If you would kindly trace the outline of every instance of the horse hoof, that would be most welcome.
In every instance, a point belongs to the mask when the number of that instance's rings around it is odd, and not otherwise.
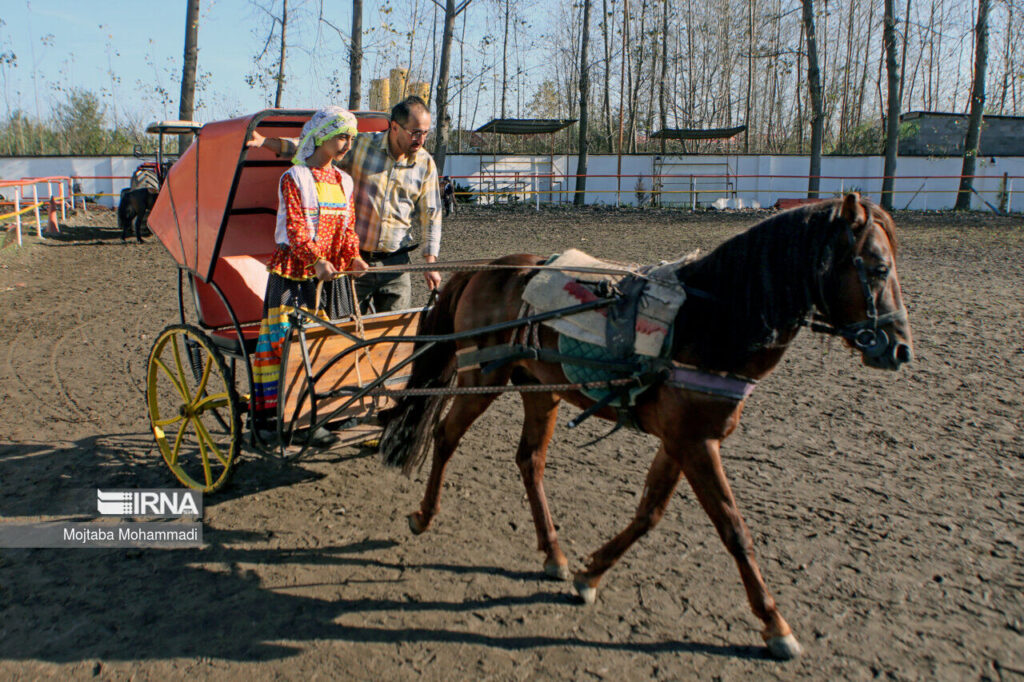
[[[569,579],[570,575],[568,567],[566,564],[546,563],[544,567],[544,571],[547,576],[556,580],[565,581]]]
[[[769,638],[766,643],[769,652],[772,657],[780,660],[791,660],[801,655],[803,651],[800,644],[792,634],[788,634],[784,636],[778,636]]]
[[[591,606],[596,602],[597,594],[596,588],[589,585],[585,581],[576,580],[574,583],[574,588],[578,595],[585,605]]]
[[[414,535],[422,534],[427,528],[427,524],[423,523],[418,512],[408,515],[408,524],[411,531]]]

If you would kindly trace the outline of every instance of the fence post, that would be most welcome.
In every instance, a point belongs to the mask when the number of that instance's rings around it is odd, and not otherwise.
[[[62,223],[66,222],[65,204],[64,185],[63,180],[59,184],[59,194],[61,209],[61,221]]]
[[[21,230],[22,226],[20,209],[21,211],[21,185],[17,185],[15,188],[15,192],[14,209],[16,213],[16,234],[19,247],[22,246],[22,234]]]
[[[689,177],[690,182],[691,204],[691,211],[695,211],[697,202],[694,176],[691,174]]]
[[[39,211],[37,187],[34,183],[32,186],[33,194],[33,204],[35,204],[34,214],[36,222],[37,228],[37,233],[40,238],[42,236],[41,225]]]
[[[1013,178],[1009,178],[1007,181],[1007,214],[1012,213],[1012,207],[1013,185]]]

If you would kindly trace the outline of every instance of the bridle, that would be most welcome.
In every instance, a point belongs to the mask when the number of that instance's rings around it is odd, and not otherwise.
[[[866,319],[840,326],[830,323],[831,315],[826,303],[821,274],[817,277],[817,283],[820,312],[814,312],[809,320],[803,320],[802,324],[809,327],[812,331],[842,337],[848,341],[865,356],[872,359],[880,357],[888,351],[893,340],[880,326],[894,322],[907,322],[906,308],[902,304],[898,310],[878,316],[874,295],[871,289],[866,266],[862,257],[856,253],[856,240],[851,225],[847,224],[845,229],[853,264],[857,272],[865,302]],[[874,223],[871,207],[867,207],[868,217],[865,228]],[[884,277],[888,279],[892,273],[891,268]]]

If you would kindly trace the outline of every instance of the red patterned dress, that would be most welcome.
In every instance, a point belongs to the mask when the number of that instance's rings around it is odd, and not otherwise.
[[[279,244],[268,266],[269,276],[260,331],[253,363],[254,379],[254,408],[260,420],[266,423],[276,414],[283,342],[289,333],[289,316],[297,306],[316,313],[321,303],[314,300],[316,293],[315,263],[323,258],[339,270],[346,270],[353,258],[359,255],[359,241],[354,229],[354,212],[351,196],[346,195],[342,172],[329,165],[325,168],[310,168],[315,185],[319,216],[315,239],[311,235],[298,185],[289,173],[283,175],[280,184],[282,203],[278,211],[286,211],[287,244]]]

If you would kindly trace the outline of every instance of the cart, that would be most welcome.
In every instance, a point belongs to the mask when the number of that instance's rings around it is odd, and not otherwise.
[[[203,125],[190,147],[169,170],[147,222],[178,266],[178,321],[160,331],[149,354],[146,378],[146,399],[152,431],[164,461],[182,485],[207,492],[216,491],[229,481],[244,441],[258,452],[288,460],[308,452],[315,429],[324,425],[345,429],[354,438],[369,439],[375,413],[387,405],[380,391],[405,385],[420,309],[325,320],[298,311],[292,318],[292,332],[285,344],[281,368],[276,433],[266,436],[253,427],[253,359],[268,274],[266,267],[273,252],[279,178],[289,164],[264,149],[246,149],[245,142],[254,130],[271,137],[297,137],[313,111],[272,109],[246,117]],[[356,112],[360,132],[382,131],[389,125],[386,113]]]

